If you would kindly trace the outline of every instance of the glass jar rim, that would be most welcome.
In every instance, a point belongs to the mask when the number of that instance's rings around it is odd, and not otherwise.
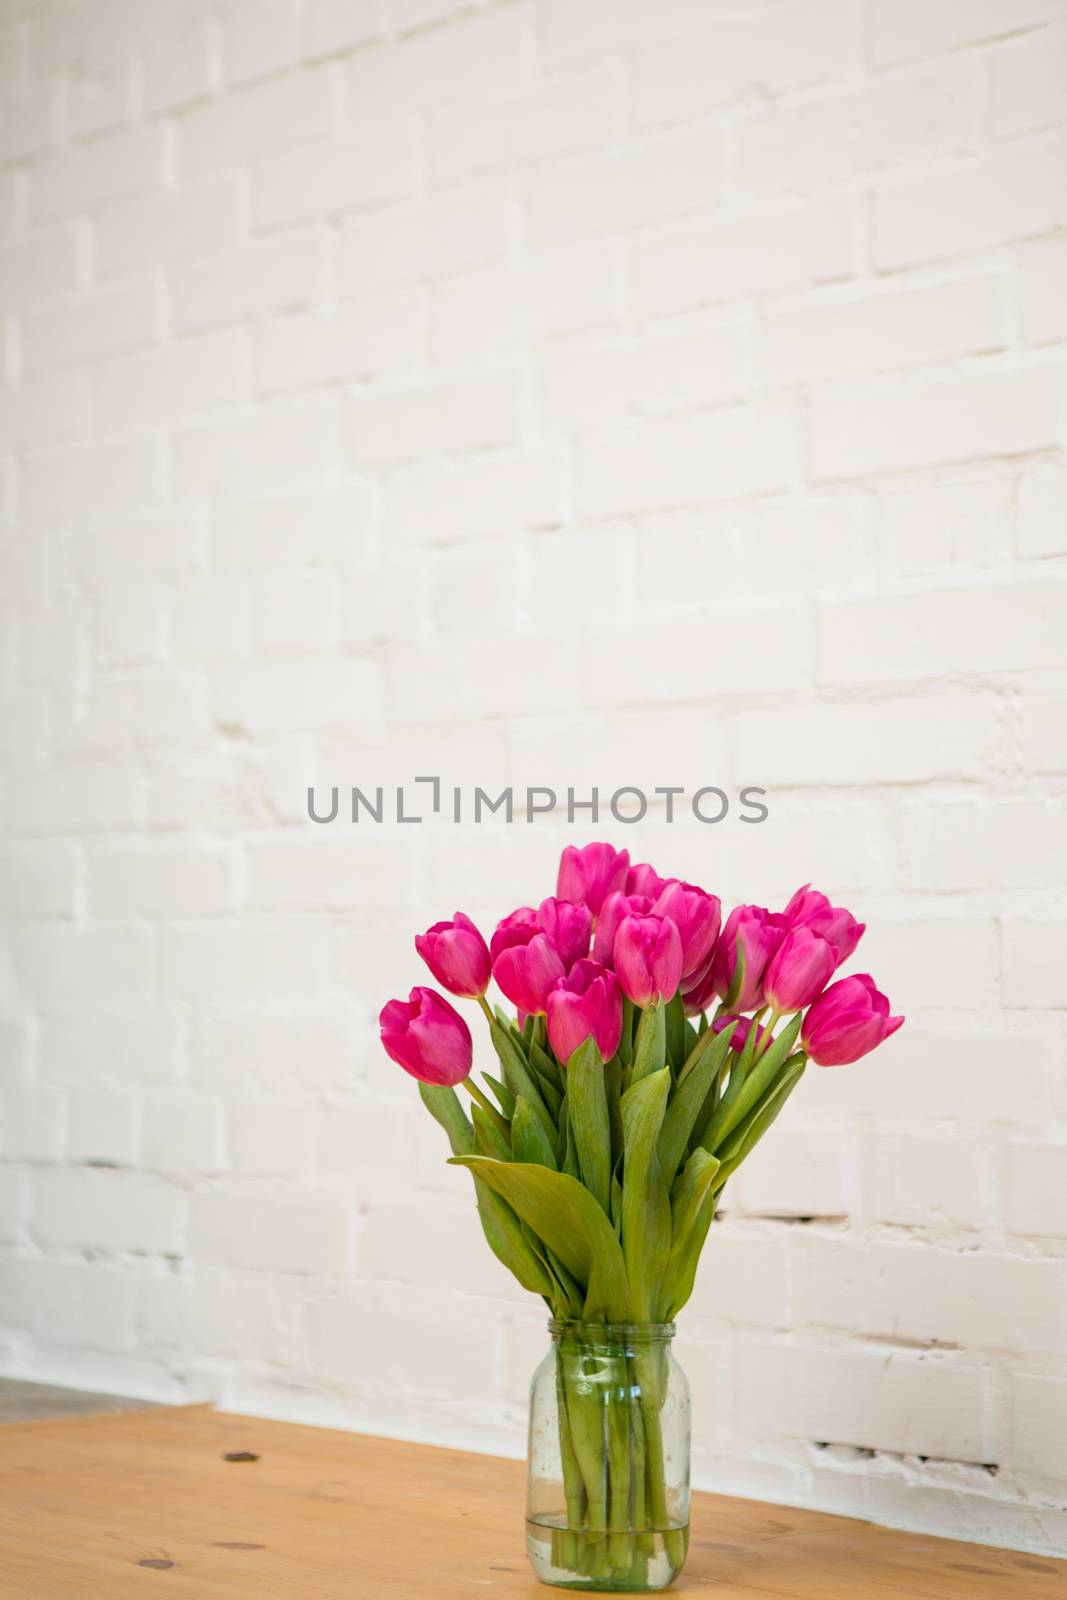
[[[651,1343],[671,1341],[676,1331],[675,1322],[615,1322],[581,1319],[558,1319],[554,1317],[548,1320],[549,1331],[555,1340],[568,1331],[576,1332],[584,1342],[593,1343],[598,1341]]]

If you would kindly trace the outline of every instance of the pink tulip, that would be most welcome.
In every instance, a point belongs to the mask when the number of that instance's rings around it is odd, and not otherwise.
[[[542,901],[537,913],[539,930],[554,944],[566,969],[570,969],[576,961],[588,955],[592,928],[592,914],[587,905],[550,897]]]
[[[521,907],[511,913],[499,922],[491,938],[490,945],[490,959],[493,966],[502,951],[510,947],[528,943],[539,930],[536,910],[531,907]]]
[[[593,948],[593,958],[607,967],[612,965],[615,935],[622,920],[629,914],[647,914],[652,908],[652,898],[639,894],[632,894],[615,891],[606,897],[601,907],[597,922]]]
[[[768,1030],[754,1023],[752,1018],[730,1014],[717,1017],[711,1025],[713,1031],[719,1034],[733,1027],[729,1048],[739,1054],[745,1049],[751,1028],[755,1025],[756,1031],[755,1051],[762,1052],[768,1042],[767,1036]]]
[[[476,998],[485,994],[491,975],[489,951],[479,930],[464,914],[457,912],[452,920],[435,923],[424,934],[415,936],[416,949],[438,982],[451,993],[466,998]]]
[[[876,987],[869,974],[858,974],[838,981],[825,990],[813,1004],[804,1019],[801,1031],[802,1042],[812,1060],[825,1066],[850,1064],[873,1049],[898,1029],[905,1020],[903,1016],[889,1016],[889,1001]]]
[[[656,996],[669,1001],[679,989],[682,961],[682,943],[677,927],[670,919],[654,915],[631,915],[623,919],[616,934],[613,954],[615,971],[624,994],[637,1006],[646,1007]]]
[[[527,944],[513,945],[504,949],[493,964],[493,976],[503,993],[527,1016],[545,1013],[548,992],[565,973],[564,965],[556,948],[543,933],[536,933]]]
[[[558,1060],[566,1063],[575,1050],[590,1037],[594,1038],[601,1058],[608,1062],[618,1049],[622,1025],[622,997],[615,974],[589,958],[583,958],[576,963],[566,977],[559,979],[547,998],[547,1027],[549,1041]]]
[[[758,906],[742,905],[731,912],[721,933],[712,961],[711,991],[724,999],[729,995],[732,1008],[740,1012],[758,1009],[763,1003],[763,976],[769,961],[786,931],[783,917]],[[741,991],[736,997],[730,993],[736,972],[738,942],[744,953],[744,973]]]
[[[692,1017],[704,1013],[716,997],[714,959],[714,955],[701,971],[683,980],[681,987],[686,1015]]]
[[[625,888],[626,894],[643,896],[653,899],[659,894],[668,880],[663,879],[649,864],[643,863],[630,866],[626,879]]]
[[[852,954],[865,930],[865,924],[859,923],[847,909],[832,907],[827,896],[805,884],[790,899],[783,914],[790,927],[806,926],[829,942],[837,953],[837,965],[841,964]]]
[[[627,850],[617,851],[607,842],[596,842],[581,848],[569,845],[563,850],[559,864],[557,894],[561,899],[584,902],[596,918],[606,895],[624,887],[629,866],[629,855]]]
[[[667,880],[652,906],[653,914],[669,917],[678,928],[682,943],[683,959],[683,978],[703,970],[710,959],[721,924],[721,901],[696,886],[676,880]]]
[[[472,1041],[470,1032],[462,1017],[443,997],[427,987],[416,986],[410,992],[409,1000],[392,999],[383,1007],[379,1017],[381,1042],[389,1057],[415,1078],[430,1084],[455,1086],[468,1076],[472,1062]]]
[[[765,999],[778,1013],[795,1012],[811,1004],[823,990],[838,965],[838,953],[830,941],[801,924],[787,933],[767,966],[763,986]]]

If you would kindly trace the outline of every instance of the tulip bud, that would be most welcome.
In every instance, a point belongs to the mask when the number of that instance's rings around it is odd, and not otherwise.
[[[735,908],[728,918],[717,943],[712,963],[711,990],[738,1012],[758,1009],[763,1003],[763,977],[769,961],[786,931],[783,917],[758,906],[746,905]],[[739,994],[733,993],[739,945],[744,957],[743,979]]]
[[[716,997],[714,957],[714,952],[713,957],[702,970],[683,980],[681,988],[686,1016],[696,1017],[706,1011]]]
[[[654,914],[670,918],[678,928],[682,944],[683,961],[682,970],[683,978],[703,970],[711,956],[721,925],[721,901],[697,886],[670,879],[663,886],[652,907]]]
[[[542,901],[538,911],[538,927],[557,949],[564,966],[568,971],[578,959],[588,956],[592,926],[592,914],[587,905],[550,897]]]
[[[593,958],[604,966],[612,966],[615,935],[622,920],[629,914],[647,914],[652,908],[652,900],[647,896],[616,891],[605,897],[598,916],[593,948]]]
[[[836,951],[838,966],[852,954],[865,930],[865,924],[859,923],[847,909],[832,907],[826,895],[804,884],[790,899],[783,914],[789,927],[805,926],[828,941]]]
[[[435,923],[424,934],[415,936],[416,949],[438,982],[451,993],[466,998],[477,998],[485,994],[490,978],[490,954],[483,938],[476,926],[463,914],[457,912],[452,920]]]
[[[654,915],[631,915],[623,919],[616,934],[613,954],[615,971],[624,994],[638,1007],[647,1007],[655,997],[670,1000],[678,990],[682,963],[682,943],[677,927],[670,919]]]
[[[825,987],[838,964],[837,952],[830,942],[802,924],[788,932],[767,966],[763,984],[765,999],[777,1013],[795,1012],[812,1003]]]
[[[389,1057],[415,1078],[429,1084],[454,1086],[468,1077],[472,1062],[472,1041],[470,1032],[462,1017],[444,998],[429,988],[416,986],[410,992],[409,1000],[392,999],[383,1007],[379,1017],[381,1042]]]
[[[735,1014],[718,1016],[711,1024],[712,1029],[717,1035],[729,1029],[733,1029],[729,1048],[740,1055],[746,1047],[751,1028],[756,1027],[755,1051],[760,1054],[769,1042],[767,1029],[754,1023],[753,1019]]]
[[[627,850],[617,851],[608,843],[596,842],[581,848],[569,845],[563,850],[559,864],[557,894],[559,898],[586,904],[595,918],[598,914],[605,898],[610,892],[624,888],[629,864],[629,855]]]
[[[566,977],[559,979],[547,998],[547,1028],[549,1041],[558,1060],[565,1064],[576,1049],[590,1037],[594,1038],[601,1058],[608,1062],[618,1049],[622,1025],[622,997],[615,974],[593,960],[586,958],[577,962]]]
[[[905,1020],[903,1016],[889,1016],[889,1001],[876,987],[869,974],[858,974],[838,981],[825,990],[812,1005],[802,1023],[801,1036],[804,1048],[816,1063],[826,1066],[850,1064],[869,1052],[898,1029]]]
[[[544,934],[538,932],[527,944],[510,946],[502,951],[493,965],[493,976],[503,993],[525,1016],[545,1013],[548,993],[559,979],[565,975],[564,965],[557,950]]]
[[[625,894],[632,896],[642,896],[653,899],[658,895],[668,880],[663,879],[647,862],[630,866],[625,883]]]
[[[491,938],[490,945],[490,959],[494,967],[498,956],[507,948],[528,943],[539,930],[538,926],[537,913],[532,907],[521,907],[511,913],[499,922]]]

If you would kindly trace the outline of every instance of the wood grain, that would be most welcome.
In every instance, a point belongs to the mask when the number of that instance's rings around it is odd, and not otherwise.
[[[472,1595],[537,1598],[553,1592],[539,1586],[526,1563],[523,1540],[523,1465],[501,1459],[190,1408],[20,1424],[0,1428],[0,1596],[5,1600],[163,1600],[471,1600]],[[854,1520],[699,1493],[694,1498],[691,1553],[685,1574],[671,1592],[679,1600],[1057,1600],[1067,1596],[1067,1563],[1008,1551],[888,1531]],[[250,1452],[255,1461],[226,1461],[233,1452]]]

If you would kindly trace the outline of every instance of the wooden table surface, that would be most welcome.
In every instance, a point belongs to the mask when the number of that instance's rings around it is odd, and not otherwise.
[[[483,1595],[534,1600],[554,1592],[538,1585],[524,1557],[522,1463],[326,1430],[240,1417],[197,1406],[121,1415],[11,1424],[0,1428],[0,1595],[5,1600],[405,1600],[468,1600]],[[1025,1600],[1059,1600],[1067,1595],[1067,1561],[890,1531],[854,1520],[699,1493],[694,1498],[691,1551],[686,1571],[670,1593],[678,1600]],[[237,1451],[258,1459],[226,1460]]]

